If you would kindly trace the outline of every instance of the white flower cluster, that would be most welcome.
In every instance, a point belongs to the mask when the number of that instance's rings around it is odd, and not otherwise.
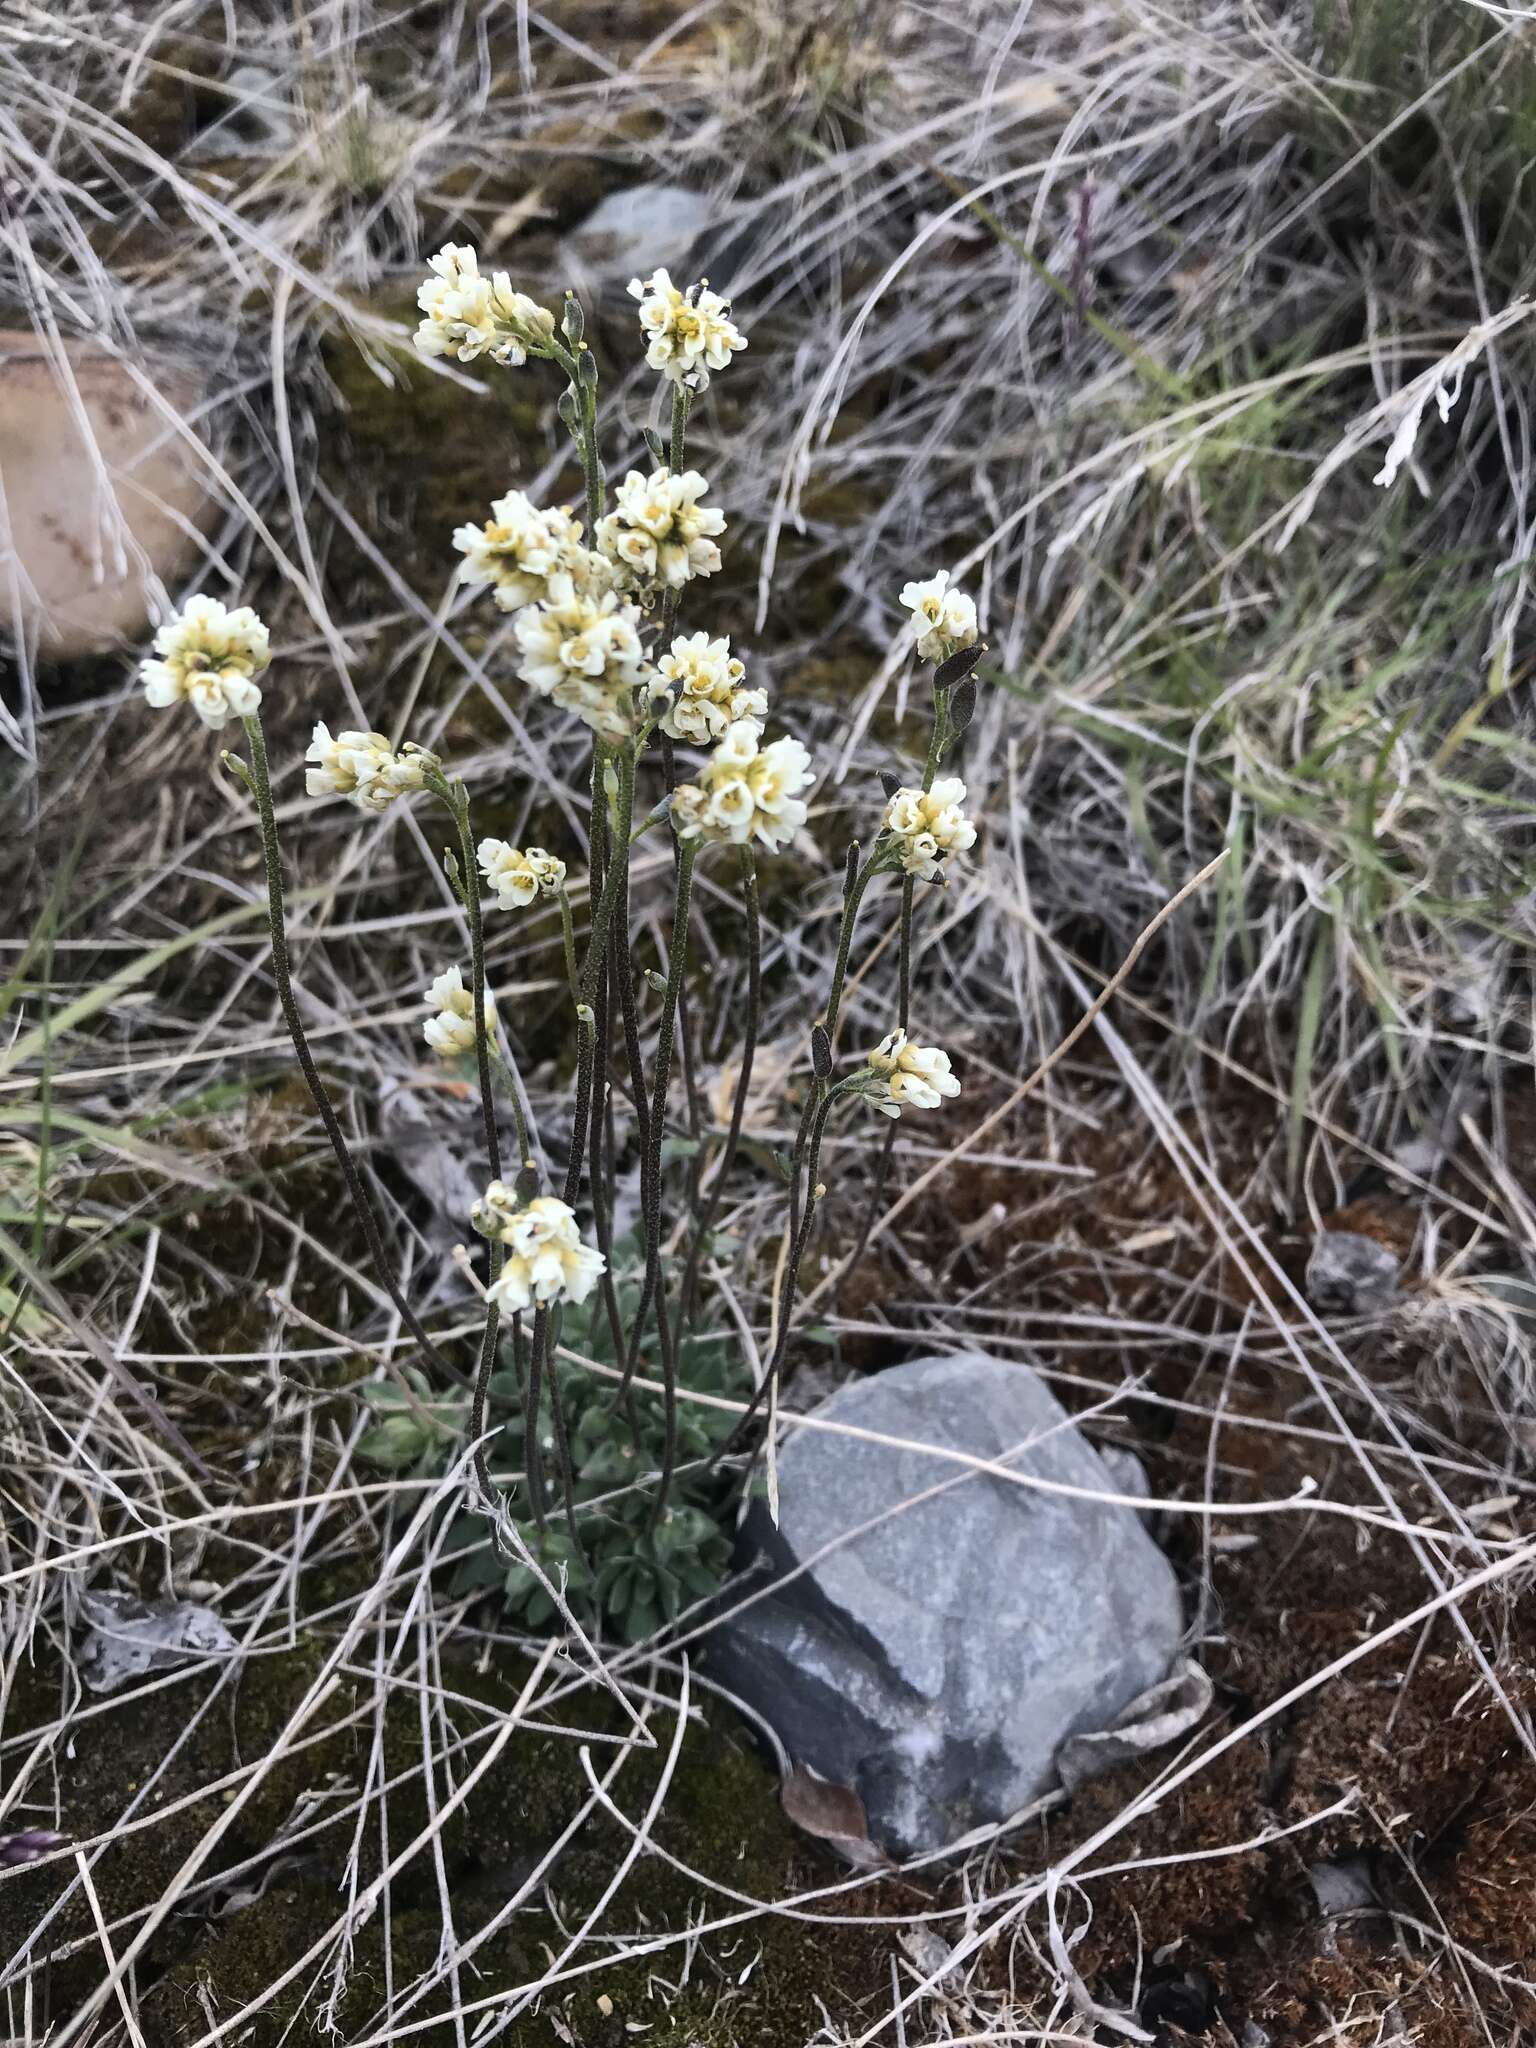
[[[317,721],[304,759],[313,765],[306,769],[306,792],[312,797],[344,795],[365,812],[382,813],[401,796],[422,789],[427,769],[439,766],[438,757],[408,741],[397,753],[384,735],[374,732],[345,731],[333,737],[325,723]]]
[[[502,840],[487,838],[481,841],[477,849],[478,864],[487,884],[496,894],[500,908],[511,909],[526,907],[540,894],[555,895],[566,877],[566,863],[537,846],[519,850]]]
[[[957,652],[975,645],[979,635],[976,607],[972,599],[957,587],[952,587],[949,572],[940,571],[925,581],[909,581],[900,592],[899,603],[912,611],[920,660],[935,665]]]
[[[464,987],[460,969],[455,965],[436,978],[425,993],[424,999],[433,1013],[424,1023],[424,1036],[428,1045],[441,1056],[449,1058],[474,1050],[476,1033],[473,999]],[[487,1033],[494,1034],[496,1025],[496,1007],[490,991],[487,987],[483,994],[483,1013]]]
[[[615,491],[615,509],[598,522],[597,545],[627,579],[641,585],[657,582],[677,590],[692,578],[712,575],[722,564],[716,540],[727,528],[722,512],[700,502],[709,484],[696,469],[675,475],[664,466],[647,477],[632,469]]]
[[[939,1048],[919,1046],[900,1028],[890,1032],[868,1056],[868,1067],[876,1085],[872,1099],[883,1114],[898,1119],[904,1107],[936,1108],[942,1099],[959,1095],[960,1084],[951,1071],[949,1056]]]
[[[739,659],[731,655],[729,637],[712,639],[703,631],[675,638],[669,651],[661,657],[647,693],[653,710],[661,706],[660,729],[675,740],[702,746],[718,743],[731,723],[750,722],[760,730],[768,710],[765,692],[744,687],[745,667]]]
[[[265,670],[270,660],[268,629],[250,606],[227,609],[219,600],[202,594],[194,596],[155,633],[155,656],[142,661],[139,672],[148,704],[163,709],[184,701],[190,704],[206,727],[217,730],[231,717],[252,715],[258,708],[262,693],[253,678]]]
[[[929,791],[903,787],[889,801],[883,821],[896,843],[902,869],[913,877],[930,880],[938,876],[944,856],[970,850],[976,842],[976,829],[963,812],[967,786],[958,778],[937,779]]]
[[[525,1204],[519,1202],[515,1190],[502,1181],[492,1181],[470,1215],[476,1231],[505,1247],[507,1258],[487,1297],[504,1311],[519,1312],[560,1302],[579,1304],[587,1299],[606,1267],[602,1254],[582,1242],[574,1213],[564,1202],[553,1196],[536,1196]]]
[[[748,719],[731,724],[699,773],[697,783],[678,786],[671,798],[671,819],[679,837],[747,845],[756,841],[772,853],[789,841],[805,822],[809,810],[802,795],[814,782],[807,751],[799,741],[785,736],[762,747],[757,726]]]
[[[729,302],[709,289],[706,280],[684,290],[674,285],[666,269],[658,269],[648,279],[632,279],[627,290],[639,301],[639,320],[647,342],[646,363],[678,385],[701,391],[708,386],[711,372],[726,368],[733,354],[747,347],[747,341],[729,318]]]
[[[486,352],[498,363],[515,367],[526,362],[530,347],[542,353],[555,333],[554,314],[512,287],[507,273],[498,271],[488,278],[481,275],[474,247],[448,244],[428,260],[432,275],[419,286],[416,303],[423,316],[414,337],[416,349],[425,357],[454,356],[467,363]]]
[[[638,609],[612,592],[579,587],[569,573],[562,571],[550,576],[543,601],[519,610],[513,628],[523,659],[517,674],[534,690],[575,713],[605,739],[623,739],[633,727],[632,688],[643,680],[644,662],[639,633],[642,621]]]
[[[565,506],[540,511],[522,491],[513,490],[492,503],[490,520],[479,526],[469,522],[454,531],[453,544],[466,558],[459,572],[461,582],[472,587],[490,587],[497,607],[509,613],[544,599],[550,577],[563,571],[580,583],[586,580],[593,559],[582,544],[582,526]]]

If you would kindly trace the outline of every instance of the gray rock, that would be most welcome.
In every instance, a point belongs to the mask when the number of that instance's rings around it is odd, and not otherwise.
[[[842,1387],[811,1418],[903,1440],[910,1448],[810,1427],[791,1427],[778,1458],[780,1525],[774,1529],[764,1502],[755,1502],[743,1526],[743,1550],[758,1554],[776,1581],[769,1596],[722,1620],[711,1642],[714,1675],[771,1723],[794,1761],[859,1792],[876,1842],[898,1855],[941,1848],[977,1826],[1004,1820],[1057,1781],[1056,1750],[1071,1735],[1108,1728],[1134,1700],[1165,1677],[1181,1640],[1182,1610],[1173,1572],[1130,1508],[1080,1495],[1117,1490],[1103,1463],[1035,1372],[1025,1364],[972,1353],[916,1360]],[[921,1446],[955,1449],[1074,1493],[1048,1491],[968,1469]]]
[[[633,275],[647,276],[659,266],[686,271],[690,255],[720,218],[718,204],[701,193],[674,184],[652,183],[628,187],[607,195],[561,245],[559,270],[580,291],[591,293],[613,284],[624,286]],[[693,281],[686,273],[675,278],[680,285]],[[719,289],[723,288],[712,274],[711,281]]]
[[[227,1655],[236,1649],[235,1639],[212,1609],[189,1601],[147,1602],[131,1594],[103,1591],[82,1594],[79,1612],[88,1629],[77,1658],[77,1668],[88,1689],[107,1694],[153,1671],[170,1668],[189,1659]]]
[[[1306,1290],[1315,1306],[1348,1314],[1366,1314],[1390,1305],[1399,1292],[1401,1264],[1396,1254],[1373,1238],[1353,1231],[1322,1231],[1316,1239],[1306,1267]]]

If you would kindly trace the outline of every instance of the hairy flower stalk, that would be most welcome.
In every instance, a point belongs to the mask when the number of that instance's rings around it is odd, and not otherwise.
[[[747,941],[747,997],[743,1026],[743,1042],[726,1139],[695,1226],[680,1295],[679,1324],[685,1332],[691,1325],[700,1268],[737,1155],[753,1073],[761,1014],[762,943],[758,884],[755,855],[750,845],[739,849]]]
[[[660,1262],[662,1206],[662,1146],[671,1073],[678,1002],[686,960],[688,911],[696,847],[682,842],[676,869],[674,909],[666,980],[658,1029],[654,1081],[645,1151],[642,1163],[641,1204],[645,1222],[645,1270],[640,1301],[632,1327],[623,1385],[626,1389],[637,1366],[647,1313],[654,1300],[664,1385],[665,1446],[652,1523],[664,1512],[676,1455],[676,1354]]]

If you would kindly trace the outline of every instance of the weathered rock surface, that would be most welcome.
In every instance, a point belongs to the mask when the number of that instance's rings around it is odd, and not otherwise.
[[[65,342],[66,377],[45,345],[29,334],[0,331],[0,472],[5,490],[0,528],[0,634],[14,627],[14,604],[43,656],[58,660],[106,650],[143,634],[156,578],[170,582],[193,555],[212,509],[195,456],[123,363],[85,342]],[[143,368],[158,393],[185,416],[203,395],[203,379],[184,364],[159,363]]]
[[[688,283],[687,266],[689,254],[718,221],[719,207],[702,194],[675,184],[652,183],[633,186],[607,194],[561,245],[559,272],[588,294],[613,285],[624,286],[635,275],[647,276],[659,267],[683,268],[677,283]]]
[[[715,1630],[712,1671],[774,1726],[792,1760],[860,1794],[876,1841],[897,1854],[939,1848],[982,1823],[1002,1820],[1057,1781],[1056,1751],[1069,1736],[1108,1728],[1139,1695],[1165,1678],[1180,1643],[1183,1613],[1173,1571],[1130,1506],[1083,1496],[1120,1490],[1100,1459],[1032,1368],[977,1353],[918,1359],[840,1388],[810,1418],[902,1440],[899,1445],[813,1427],[794,1428],[778,1455],[779,1528],[759,1500],[743,1525],[743,1549],[769,1568],[775,1590]],[[1004,1464],[1037,1486],[970,1471],[943,1449]],[[755,1589],[750,1576],[732,1587],[740,1597]]]
[[[1366,1314],[1388,1306],[1400,1292],[1401,1263],[1396,1253],[1373,1237],[1351,1231],[1322,1231],[1316,1238],[1306,1267],[1306,1291],[1315,1306],[1350,1314]]]

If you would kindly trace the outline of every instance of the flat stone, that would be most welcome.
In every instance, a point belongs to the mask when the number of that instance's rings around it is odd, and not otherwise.
[[[144,634],[157,581],[171,583],[198,553],[199,537],[215,515],[195,456],[123,363],[87,342],[65,341],[63,349],[74,394],[50,351],[31,334],[0,332],[0,474],[5,482],[0,537],[0,633],[14,627],[13,589],[24,629],[47,659],[61,660],[136,643]],[[185,417],[204,397],[205,379],[188,365],[159,360],[137,366],[169,404]]]
[[[1317,1307],[1349,1314],[1364,1315],[1388,1306],[1400,1292],[1401,1263],[1396,1253],[1373,1237],[1350,1231],[1321,1231],[1316,1238],[1307,1265],[1305,1279],[1308,1296]]]
[[[1032,1367],[972,1352],[920,1359],[844,1385],[810,1415],[899,1443],[791,1424],[778,1458],[779,1527],[756,1500],[742,1528],[742,1559],[774,1582],[768,1597],[721,1621],[710,1642],[713,1674],[771,1724],[793,1761],[860,1794],[875,1842],[898,1856],[941,1848],[979,1825],[1002,1821],[1058,1782],[1057,1750],[1071,1736],[1105,1730],[1170,1671],[1184,1626],[1175,1575],[1131,1506],[1085,1496],[1122,1490]],[[1035,1486],[975,1472],[926,1445],[1004,1464]],[[729,1590],[744,1599],[758,1582],[744,1575]]]
[[[674,184],[651,183],[623,188],[606,196],[561,245],[558,271],[563,280],[589,294],[613,285],[624,286],[635,275],[644,277],[661,267],[686,270],[688,258],[719,219],[718,205],[700,193]],[[680,274],[673,280],[682,286],[694,280],[690,274]]]

